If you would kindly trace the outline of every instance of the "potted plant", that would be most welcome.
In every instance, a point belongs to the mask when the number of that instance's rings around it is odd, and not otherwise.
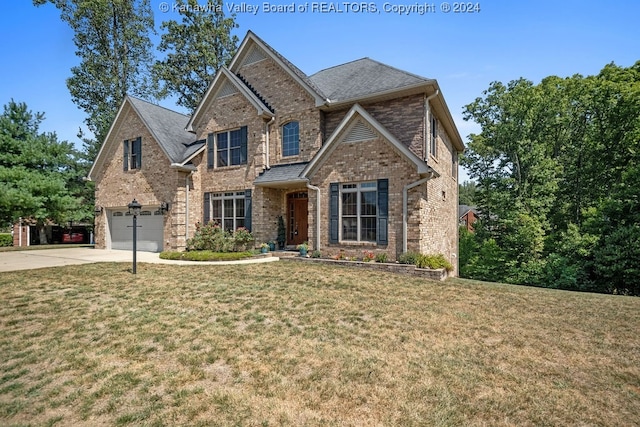
[[[268,243],[261,243],[260,248],[262,254],[268,253],[269,247]]]
[[[307,242],[303,242],[297,246],[298,251],[299,249],[300,256],[304,256],[303,257],[307,256],[308,250],[309,247]]]
[[[286,230],[283,217],[282,216],[278,216],[278,232],[277,239],[278,245],[280,250],[284,249],[286,238]]]
[[[273,252],[274,250],[275,252],[276,245],[275,240],[274,242],[273,240],[268,242],[269,250]]]

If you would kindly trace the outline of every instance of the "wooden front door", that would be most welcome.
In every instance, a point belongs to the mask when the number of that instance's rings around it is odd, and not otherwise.
[[[306,191],[288,194],[288,202],[289,218],[287,242],[288,245],[298,245],[308,240],[308,195]]]

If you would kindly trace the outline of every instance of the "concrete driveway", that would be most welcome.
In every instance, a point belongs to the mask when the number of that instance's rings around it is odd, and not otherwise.
[[[123,250],[108,250],[88,248],[62,248],[56,249],[0,252],[0,272],[14,271],[71,265],[105,262],[125,262],[132,263],[133,251]],[[279,261],[278,257],[253,258],[247,260],[220,262],[206,262],[161,260],[158,253],[137,251],[137,263],[161,263],[178,265],[227,264],[238,264]]]

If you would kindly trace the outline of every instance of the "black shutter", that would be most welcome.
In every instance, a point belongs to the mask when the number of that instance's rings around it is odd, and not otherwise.
[[[246,164],[247,162],[248,142],[248,131],[247,126],[243,126],[240,130],[241,134],[241,153],[240,164]]]
[[[204,222],[203,226],[204,225],[208,224],[210,221],[210,193],[204,193]]]
[[[141,137],[139,137],[134,141],[133,142],[133,148],[135,155],[136,160],[135,165],[131,166],[136,169],[141,169],[141,151],[142,153]]]
[[[329,227],[329,243],[338,243],[339,239],[339,183],[331,183],[330,186]]]
[[[123,144],[123,171],[127,171],[129,167],[129,141],[124,139]]]
[[[377,240],[377,244],[382,245],[388,245],[388,200],[389,186],[388,179],[379,179],[377,183],[378,207],[378,221]]]
[[[207,167],[209,168],[213,168],[214,164],[214,135],[215,134],[211,133],[207,135]]]
[[[244,204],[245,210],[244,214],[245,218],[245,228],[247,228],[250,232],[252,228],[252,191],[251,189],[247,189],[246,191],[245,189],[245,206]]]

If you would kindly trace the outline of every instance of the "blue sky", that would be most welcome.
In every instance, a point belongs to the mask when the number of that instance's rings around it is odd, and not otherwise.
[[[332,3],[340,12],[311,11],[314,1],[273,0],[270,5],[294,5],[296,12],[265,13],[263,1],[248,0],[244,3],[259,8],[258,13],[241,12],[236,15],[237,28],[234,32],[241,40],[250,29],[309,75],[325,68],[364,57],[370,58],[425,77],[437,79],[462,137],[480,130],[476,125],[462,120],[463,107],[482,94],[492,80],[505,82],[522,77],[538,82],[549,74],[564,77],[576,74],[588,75],[598,73],[603,66],[611,62],[627,67],[640,60],[640,33],[637,22],[640,15],[640,2],[633,0],[610,1],[562,0],[515,1],[495,0],[473,2],[481,11],[472,13],[443,13],[446,4],[454,8],[455,2],[374,1],[376,13],[363,12],[339,2]],[[4,3],[0,15],[0,34],[2,58],[0,69],[0,102],[4,105],[12,99],[26,103],[31,110],[46,113],[42,131],[56,131],[60,139],[78,143],[76,135],[86,116],[72,103],[65,81],[70,75],[70,68],[79,63],[72,40],[73,32],[59,18],[59,12],[50,4],[36,8],[30,0],[18,0]],[[164,19],[179,19],[172,0],[151,0],[157,28]],[[426,5],[430,11],[424,14],[400,14],[384,10],[399,5]],[[179,110],[171,100],[164,100],[161,105]],[[225,3],[225,7],[243,4],[237,1]],[[308,12],[299,11],[308,4]]]

